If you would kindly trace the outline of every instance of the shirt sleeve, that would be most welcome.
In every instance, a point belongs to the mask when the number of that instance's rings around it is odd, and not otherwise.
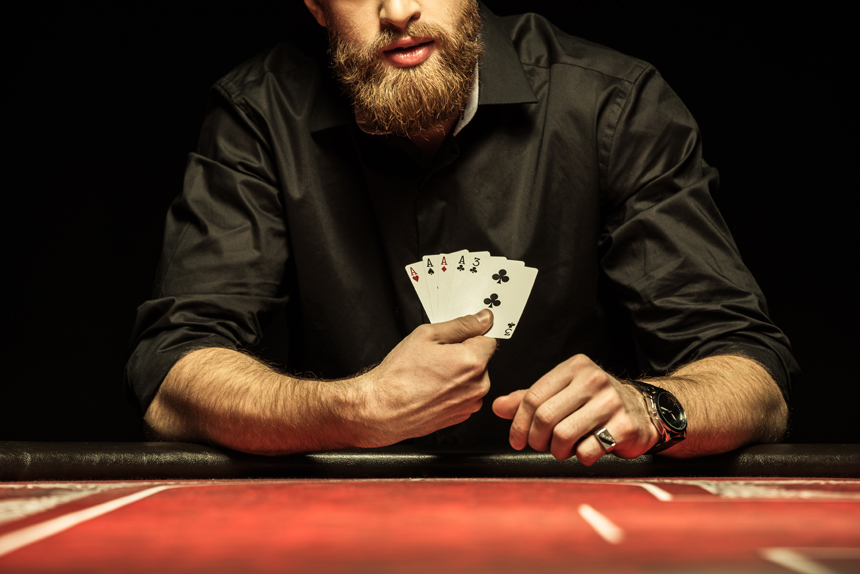
[[[139,307],[132,337],[132,352],[126,367],[126,383],[144,413],[172,365],[191,350],[207,347],[236,348],[257,345],[262,335],[262,328],[268,317],[287,302],[287,292],[282,284],[289,253],[284,213],[266,135],[222,87],[213,88],[210,109],[202,130],[197,152],[189,156],[182,194],[170,207],[166,222],[164,245],[154,287],[153,298]]]
[[[685,106],[654,69],[647,66],[627,88],[619,90],[605,115],[600,156],[603,189],[605,193],[606,226],[601,237],[602,268],[620,302],[630,314],[636,342],[646,370],[664,372],[680,364],[715,354],[742,354],[757,361],[771,373],[788,399],[791,378],[799,372],[786,337],[769,319],[764,295],[745,265],[711,194],[717,190],[719,179],[717,171],[706,164],[702,157],[702,143],[697,125]]]

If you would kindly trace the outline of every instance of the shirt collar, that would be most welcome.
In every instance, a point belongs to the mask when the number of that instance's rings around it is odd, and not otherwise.
[[[452,135],[456,136],[471,120],[474,116],[478,106],[480,87],[480,71],[479,67],[476,67],[475,72],[475,76],[472,89],[469,96],[465,102],[465,106],[456,125],[454,127]]]
[[[517,53],[510,39],[501,27],[500,20],[483,3],[479,3],[482,21],[481,34],[484,50],[476,77],[477,81],[468,100],[463,114],[453,130],[455,135],[469,123],[480,105],[529,103],[537,103],[537,99],[529,83]],[[338,97],[342,92],[332,79],[331,82],[336,86],[333,90],[323,87],[315,103],[311,119],[311,131],[315,132],[342,125],[352,124],[356,121],[355,116],[349,105],[342,97]]]
[[[484,47],[484,53],[480,65],[480,94],[479,105],[532,103],[538,103],[511,39],[501,26],[501,20],[480,2],[482,20],[481,37]]]

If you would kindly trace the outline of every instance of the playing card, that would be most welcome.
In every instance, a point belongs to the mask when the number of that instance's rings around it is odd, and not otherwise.
[[[517,326],[536,277],[536,269],[527,268],[523,262],[491,257],[484,265],[487,269],[481,283],[469,289],[464,289],[462,293],[464,314],[475,313],[483,308],[490,308],[494,314],[494,325],[486,335],[497,338],[509,338]]]
[[[457,301],[456,295],[467,278],[471,276],[471,266],[480,264],[481,259],[490,257],[489,252],[480,252],[472,253],[465,251],[463,252],[458,252],[457,256],[453,258],[452,262],[454,265],[453,274],[449,288],[447,307],[447,316],[449,320],[457,317],[456,313],[457,309],[456,307]]]
[[[498,273],[492,275],[491,280],[487,287],[482,303],[494,312],[494,325],[485,335],[491,337],[502,339],[510,338],[518,325],[537,275],[537,269],[523,266],[507,266],[505,274]]]
[[[495,281],[492,276],[501,276],[509,281],[508,273],[515,268],[523,267],[524,263],[516,261],[510,261],[503,257],[489,257],[483,259],[482,264],[476,273],[468,277],[457,293],[457,297],[460,301],[460,315],[473,314],[484,308],[494,308],[483,301],[488,295],[488,291],[493,290]]]
[[[441,260],[444,255],[439,254],[435,255],[427,255],[422,258],[425,275],[429,309],[425,307],[426,311],[431,323],[438,323],[437,312],[438,284],[441,271]]]
[[[425,312],[429,316],[430,303],[429,302],[429,294],[426,276],[424,269],[423,260],[404,266],[407,273]]]
[[[460,263],[468,253],[467,249],[456,252],[447,254],[442,256],[438,283],[437,284],[437,293],[435,310],[436,318],[436,322],[443,322],[455,318],[451,316],[449,306],[454,280],[457,274],[462,273],[465,269],[461,267]],[[459,267],[464,270],[458,270]]]
[[[458,259],[457,273],[451,286],[452,291],[448,299],[448,320],[477,312],[480,308],[470,311],[469,302],[475,299],[469,295],[475,292],[482,292],[483,290],[481,286],[485,284],[490,270],[489,262],[492,258],[488,252],[475,252],[466,254],[463,258],[464,269],[459,271],[460,260]]]
[[[406,266],[407,273],[430,321],[436,323],[479,312],[483,308],[490,308],[494,314],[494,325],[485,335],[496,338],[510,338],[519,323],[537,274],[537,270],[525,266],[524,262],[491,256],[488,252],[470,252],[462,250],[457,252],[424,256],[421,261]]]

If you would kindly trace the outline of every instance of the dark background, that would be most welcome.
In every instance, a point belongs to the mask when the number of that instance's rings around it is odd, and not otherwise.
[[[285,37],[312,43],[319,31],[298,0],[249,2],[119,3],[34,7],[8,24],[13,42],[4,62],[6,135],[13,151],[5,153],[4,242],[12,267],[5,275],[4,370],[0,399],[0,440],[135,440],[140,438],[136,410],[125,400],[122,375],[135,307],[147,298],[156,266],[165,209],[180,189],[186,155],[194,148],[210,84],[240,62]],[[860,442],[854,415],[859,393],[852,359],[858,350],[856,283],[849,277],[856,262],[852,215],[857,211],[857,183],[848,176],[856,151],[849,123],[854,124],[846,83],[855,70],[837,44],[844,40],[839,21],[822,5],[796,4],[796,9],[770,2],[547,0],[530,2],[487,1],[498,14],[539,11],[569,32],[655,63],[697,118],[703,131],[707,161],[720,169],[723,184],[716,198],[749,266],[767,294],[773,319],[788,333],[804,372],[794,394],[791,442]]]

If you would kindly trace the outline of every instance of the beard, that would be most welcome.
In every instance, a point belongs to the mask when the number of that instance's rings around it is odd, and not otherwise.
[[[423,132],[442,129],[445,122],[461,113],[472,90],[478,61],[483,51],[479,38],[481,20],[475,0],[463,0],[458,18],[450,32],[436,25],[417,21],[412,22],[403,33],[388,29],[384,30],[371,43],[357,47],[345,40],[340,23],[329,19],[327,28],[329,37],[331,64],[337,78],[351,99],[357,116],[367,131],[409,137]],[[417,66],[401,68],[389,65],[381,60],[380,49],[405,36],[434,38],[437,52]]]

